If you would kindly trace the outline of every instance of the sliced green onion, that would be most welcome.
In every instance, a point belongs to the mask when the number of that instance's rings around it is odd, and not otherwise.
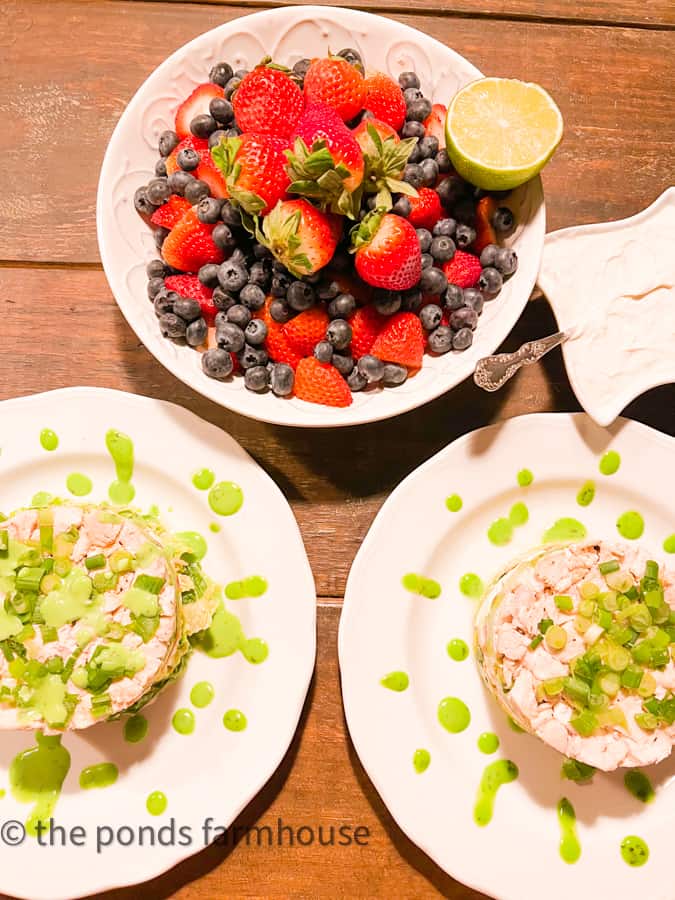
[[[564,687],[564,680],[562,677],[548,679],[541,683],[545,694],[549,696],[556,696],[561,693]]]
[[[659,565],[656,561],[648,560],[645,567],[645,577],[651,579],[658,579],[659,575]]]
[[[605,576],[605,580],[608,586],[613,589],[620,592],[624,592],[630,589],[633,585],[633,581],[629,574],[619,571],[611,572]]]
[[[613,591],[609,591],[600,595],[598,599],[598,604],[604,609],[611,612],[616,611],[619,607],[619,599],[617,593]]]
[[[571,597],[567,595],[557,595],[554,599],[555,604],[557,608],[561,611],[566,612],[571,612],[573,609],[573,601]]]
[[[556,651],[562,650],[567,645],[567,633],[561,626],[555,625],[551,625],[546,631],[544,639],[549,649]]]
[[[64,663],[62,657],[56,656],[48,659],[45,664],[48,672],[52,674],[59,674],[63,672],[64,667]]]
[[[614,623],[608,632],[609,638],[615,643],[621,646],[628,644],[635,636],[637,634],[629,627]]]
[[[98,571],[93,575],[92,582],[95,590],[99,593],[106,593],[107,591],[114,590],[118,583],[119,576],[114,572],[105,571],[105,572]]]
[[[594,619],[601,628],[608,630],[612,625],[613,621],[611,613],[608,611],[603,609],[597,608],[594,615]]]
[[[587,737],[592,735],[598,727],[598,720],[594,713],[588,710],[584,710],[570,720],[570,725],[582,736]]]
[[[606,575],[619,570],[620,568],[620,563],[616,560],[609,560],[599,564],[599,570],[601,574]]]
[[[632,660],[631,653],[623,647],[619,645],[610,647],[607,654],[607,663],[610,669],[616,672],[621,672],[629,666]]]
[[[652,714],[648,712],[644,712],[642,713],[636,714],[634,718],[637,725],[644,730],[649,731],[655,730],[658,726],[658,719]]]
[[[639,695],[644,698],[648,698],[654,695],[657,687],[657,683],[653,675],[649,672],[644,672],[642,680],[637,690]]]
[[[34,593],[38,593],[40,587],[40,583],[45,573],[43,568],[39,567],[22,567],[17,574],[16,583],[17,590]]]
[[[597,713],[598,724],[603,727],[608,727],[621,726],[627,730],[627,722],[623,710],[619,707],[611,707],[611,708],[603,710]]]
[[[117,550],[112,553],[109,560],[110,567],[113,572],[120,573],[131,571],[133,568],[133,557],[128,551],[122,550]]]
[[[88,571],[104,568],[106,564],[106,559],[103,553],[87,557],[85,560],[85,565]]]
[[[582,706],[587,706],[590,694],[590,688],[588,684],[577,677],[573,676],[564,679],[564,693],[571,701]]]
[[[192,603],[196,602],[197,598],[196,594],[194,590],[190,589],[182,592],[181,597],[183,605],[188,605]]]
[[[621,684],[628,689],[636,690],[639,688],[644,676],[644,670],[638,666],[632,664],[625,668],[621,675]]]
[[[580,615],[577,615],[575,619],[575,629],[580,635],[584,635],[591,625],[592,621],[588,618]]]
[[[53,572],[61,577],[65,577],[72,569],[73,565],[70,559],[64,558],[58,558],[54,560]]]
[[[51,626],[43,625],[39,626],[43,643],[45,644],[57,641],[58,639],[58,631],[55,627]]]
[[[670,660],[670,652],[666,649],[657,648],[653,650],[650,661],[651,668],[661,668],[667,665]]]
[[[142,574],[137,576],[134,583],[135,588],[145,591],[154,595],[159,595],[166,582],[165,579],[158,577],[145,574]]]
[[[593,582],[584,582],[579,589],[579,594],[583,600],[594,600],[600,593],[598,586]]]
[[[598,712],[606,708],[609,704],[609,699],[607,695],[602,692],[597,692],[591,691],[589,698],[589,708],[594,712]]]
[[[584,600],[579,604],[578,611],[580,615],[586,618],[592,618],[594,612],[596,608],[596,603],[592,600]]]
[[[104,693],[93,696],[91,706],[92,715],[96,718],[100,718],[104,716],[109,715],[112,709],[112,705],[110,697],[107,693]]]
[[[60,587],[62,583],[61,578],[53,572],[45,575],[40,582],[40,592],[45,595],[46,595]]]
[[[636,586],[634,585],[627,590],[622,593],[630,600],[633,601],[639,598],[639,592]]]
[[[544,639],[543,635],[539,634],[533,638],[528,647],[530,650],[534,650],[541,644]]]
[[[583,783],[589,781],[593,776],[596,770],[595,767],[588,765],[577,760],[566,758],[563,763],[561,773],[564,778],[579,783]]]
[[[614,672],[607,672],[599,676],[598,683],[599,688],[609,697],[615,697],[619,692],[621,685],[621,679],[618,673]]]
[[[646,630],[650,626],[652,625],[652,617],[646,605],[642,604],[637,604],[640,608],[631,614],[629,619],[631,627],[635,630],[639,632]]]
[[[545,618],[539,621],[538,628],[539,632],[543,635],[545,635],[547,630],[554,624],[552,619]]]
[[[8,555],[9,549],[9,535],[8,530],[4,529],[0,531],[0,556],[5,557]]]
[[[654,589],[646,591],[644,594],[644,601],[647,606],[651,608],[659,608],[664,600],[664,593],[663,588],[659,587]]]

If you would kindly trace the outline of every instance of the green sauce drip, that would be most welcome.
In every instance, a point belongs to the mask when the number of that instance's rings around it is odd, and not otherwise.
[[[675,533],[664,539],[663,546],[664,551],[671,554],[675,554]]]
[[[221,526],[217,523],[213,522],[209,524],[209,528],[211,532],[216,533],[220,532],[221,530]]]
[[[517,473],[517,481],[520,487],[527,487],[531,485],[534,480],[534,476],[532,472],[528,469],[524,468]]]
[[[148,797],[146,801],[146,810],[152,815],[157,816],[161,815],[166,811],[168,804],[167,798],[163,792],[159,791],[153,791]]]
[[[124,727],[124,740],[130,743],[138,743],[144,739],[148,731],[148,721],[143,715],[137,714],[126,720]]]
[[[208,546],[206,540],[198,532],[181,532],[174,535],[180,542],[186,545],[196,561],[202,560],[208,551]]]
[[[45,491],[40,491],[34,495],[31,501],[31,506],[35,508],[44,508],[50,505],[54,499],[50,493]]]
[[[445,697],[439,704],[437,714],[440,724],[448,731],[452,733],[459,733],[465,730],[469,726],[471,719],[470,711],[464,702],[458,698],[452,697]]]
[[[247,661],[256,664],[263,662],[269,654],[269,648],[265,641],[259,638],[246,638],[239,619],[225,608],[221,600],[216,610],[209,628],[190,638],[193,645],[212,658],[221,658],[229,656],[239,650]]]
[[[635,769],[631,769],[626,772],[624,776],[624,782],[625,786],[630,793],[639,800],[644,803],[651,803],[655,798],[655,791],[648,777],[640,771]]]
[[[19,753],[11,762],[9,773],[10,789],[16,800],[22,803],[35,804],[26,824],[26,831],[33,836],[37,836],[37,825],[40,821],[47,828],[61,792],[62,786],[70,767],[70,754],[61,744],[61,736],[46,736],[38,732],[35,736],[37,745]]]
[[[577,495],[577,502],[580,506],[585,507],[589,506],[594,500],[596,488],[594,482],[589,480],[581,487]]]
[[[229,516],[234,514],[241,508],[244,499],[242,490],[238,485],[232,482],[220,482],[211,488],[208,497],[208,501],[211,508],[217,515],[224,516]]]
[[[459,587],[461,593],[470,598],[477,599],[481,597],[484,592],[484,586],[480,577],[473,573],[467,573],[460,578]]]
[[[211,488],[215,480],[215,475],[213,471],[207,468],[202,468],[195,472],[192,477],[192,482],[195,488],[203,491]]]
[[[497,760],[486,767],[482,776],[474,809],[474,819],[477,825],[484,827],[492,820],[496,795],[500,787],[514,781],[518,776],[519,772],[516,764],[509,760]]]
[[[542,543],[567,542],[581,540],[586,536],[587,531],[584,525],[574,518],[560,518],[543,534]]]
[[[617,528],[620,534],[625,538],[629,540],[636,540],[640,538],[644,532],[645,523],[641,514],[635,511],[627,511],[621,515],[617,521]]]
[[[508,544],[511,540],[513,536],[513,527],[509,519],[503,517],[494,521],[490,526],[487,533],[488,538],[494,545],[501,546]]]
[[[515,527],[523,526],[529,519],[529,510],[525,504],[521,502],[517,502],[512,507],[509,513],[509,522]]]
[[[195,726],[195,719],[194,714],[190,709],[184,708],[176,711],[172,719],[172,724],[176,732],[182,735],[188,735],[193,733]]]
[[[241,648],[242,654],[247,661],[252,664],[260,664],[266,660],[269,654],[269,649],[267,644],[263,639],[257,638],[251,638],[245,640]]]
[[[125,505],[131,502],[135,495],[135,489],[131,483],[134,467],[134,451],[132,439],[121,432],[111,429],[106,433],[106,446],[113,460],[116,471],[116,481],[112,482],[108,491],[110,499],[116,504]]]
[[[560,856],[566,863],[571,864],[576,863],[581,855],[581,847],[576,830],[576,815],[573,806],[566,798],[562,798],[557,805],[557,811],[561,837],[560,836],[559,850]]]
[[[624,861],[631,867],[639,867],[643,865],[648,861],[649,855],[649,849],[645,841],[639,837],[634,835],[625,837],[620,845],[621,855]]]
[[[621,464],[621,458],[618,452],[611,450],[604,454],[599,463],[599,470],[603,475],[608,476],[615,474],[618,470]]]
[[[459,638],[455,638],[450,640],[447,646],[447,653],[453,660],[458,662],[466,659],[469,654],[469,648],[465,641]]]
[[[520,734],[524,733],[524,729],[513,719],[507,715],[507,722],[512,731]]]
[[[409,676],[404,671],[393,671],[382,678],[380,682],[381,685],[390,690],[397,692],[403,692],[409,687]]]
[[[66,485],[69,492],[75,496],[79,497],[88,495],[91,491],[93,486],[91,479],[85,475],[78,473],[71,473],[67,478]]]
[[[80,775],[79,780],[80,788],[85,789],[104,788],[112,785],[117,781],[119,773],[116,765],[108,762],[98,764],[84,768]]]
[[[463,505],[462,498],[457,494],[452,494],[446,498],[445,504],[448,510],[452,512],[457,512],[461,510]]]
[[[190,696],[191,703],[197,708],[201,709],[206,707],[213,701],[215,694],[214,686],[208,682],[204,681],[195,684],[191,691]]]
[[[441,593],[441,587],[439,583],[434,580],[418,574],[410,573],[403,576],[402,581],[403,587],[410,592],[432,599],[436,599]]]
[[[257,597],[264,595],[267,590],[268,585],[266,580],[260,576],[254,575],[239,581],[231,582],[225,586],[225,594],[228,599],[235,600],[246,598]]]
[[[40,443],[43,449],[47,451],[55,451],[59,444],[59,438],[53,430],[46,428],[40,432]]]
[[[479,751],[485,754],[491,754],[497,751],[500,745],[500,741],[498,736],[491,732],[483,732],[478,738],[477,743]]]
[[[429,766],[431,761],[431,756],[428,750],[424,749],[418,749],[414,752],[413,759],[413,767],[418,774],[425,772]]]
[[[244,713],[236,709],[231,709],[226,711],[223,717],[223,724],[228,731],[237,732],[245,730],[247,726],[247,719]]]

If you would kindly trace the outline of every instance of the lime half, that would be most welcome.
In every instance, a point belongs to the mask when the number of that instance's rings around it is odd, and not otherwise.
[[[456,94],[449,107],[446,122],[447,151],[457,172],[472,184],[487,190],[507,190],[517,187],[538,174],[550,158],[560,142],[563,132],[563,120],[559,109],[548,93],[539,85],[518,80],[490,77],[470,83]]]

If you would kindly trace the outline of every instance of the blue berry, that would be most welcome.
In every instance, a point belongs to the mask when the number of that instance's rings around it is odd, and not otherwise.
[[[497,294],[501,290],[503,283],[503,279],[502,275],[496,268],[490,267],[484,267],[478,281],[478,285],[481,291],[485,294],[493,296]]]
[[[345,48],[337,52],[338,56],[343,58],[351,65],[358,69],[363,75],[364,71],[363,59],[359,51],[353,48]]]
[[[232,105],[229,101],[223,98],[215,97],[210,101],[209,108],[209,113],[218,123],[226,125],[230,123],[234,117],[234,113]]]
[[[438,354],[443,354],[449,351],[452,347],[453,335],[451,328],[444,325],[440,325],[428,335],[428,346],[431,351]]]
[[[183,147],[178,153],[176,159],[178,165],[183,171],[190,172],[197,168],[200,162],[200,157],[196,150],[189,147]]]
[[[484,297],[480,290],[473,288],[466,288],[464,291],[464,305],[469,308],[474,310],[479,315],[481,314],[484,306]]]
[[[309,284],[303,281],[298,280],[292,282],[287,290],[286,297],[288,303],[291,308],[297,312],[301,312],[310,308],[314,305],[316,297],[313,287]]]
[[[265,291],[268,287],[271,281],[271,272],[266,262],[262,260],[258,260],[251,265],[249,272],[249,285],[257,285]]]
[[[416,89],[420,89],[420,81],[418,75],[412,71],[407,71],[401,73],[398,77],[398,82],[400,87],[404,91],[410,88]]]
[[[218,274],[219,266],[215,264],[206,264],[200,268],[198,274],[199,281],[203,284],[208,287],[214,288],[218,286]]]
[[[180,196],[184,196],[186,186],[194,180],[194,177],[187,172],[178,169],[177,171],[168,176],[168,184],[172,193]]]
[[[353,314],[356,309],[356,301],[352,294],[346,293],[341,293],[329,302],[327,309],[328,313],[331,318],[347,318]]]
[[[141,215],[150,216],[157,209],[156,205],[151,202],[148,196],[146,186],[142,186],[137,189],[134,195],[134,207]]]
[[[245,328],[245,338],[248,344],[255,346],[261,345],[267,337],[268,331],[267,325],[265,323],[262,319],[252,319]]]
[[[442,147],[439,151],[436,157],[436,161],[439,167],[439,171],[444,174],[450,172],[452,168],[452,164],[446,149]]]
[[[398,312],[401,306],[402,296],[400,292],[381,289],[376,289],[374,296],[374,304],[376,311],[382,315],[388,316]]]
[[[241,83],[242,79],[233,75],[227,82],[224,86],[224,95],[226,99],[231,100],[234,93],[237,89]]]
[[[195,299],[184,297],[180,297],[174,304],[174,313],[179,316],[186,322],[191,322],[197,319],[201,316],[201,308],[199,302]]]
[[[189,127],[192,134],[199,138],[206,139],[218,128],[218,124],[213,116],[206,114],[200,114],[190,121]]]
[[[415,86],[412,85],[403,89],[403,94],[406,105],[409,105],[424,97],[421,90],[420,91],[419,85]]]
[[[418,238],[421,252],[424,253],[428,252],[430,249],[432,240],[432,236],[430,231],[424,228],[417,228],[416,231]]]
[[[220,348],[229,352],[237,353],[244,347],[245,341],[244,331],[237,325],[231,322],[227,321],[221,324],[216,322],[216,339],[217,343]]]
[[[432,267],[434,262],[432,257],[430,253],[421,253],[421,266],[422,270],[428,269],[428,268]]]
[[[343,319],[336,318],[332,320],[328,326],[326,332],[326,337],[329,343],[337,350],[343,350],[348,346],[352,338],[352,330],[349,324]]]
[[[510,209],[506,207],[499,207],[495,212],[492,219],[492,224],[495,230],[498,234],[505,235],[512,231],[515,223],[514,215]]]
[[[402,307],[405,311],[418,312],[422,302],[422,292],[417,288],[412,288],[402,293]]]
[[[448,283],[445,273],[441,270],[432,266],[423,270],[420,279],[419,285],[422,292],[436,295],[440,295],[446,290]]]
[[[239,294],[239,301],[250,310],[256,311],[262,308],[265,302],[265,293],[259,285],[252,283],[247,283],[241,290]]]
[[[410,201],[408,197],[402,194],[393,205],[391,212],[406,219],[410,214],[412,209]]]
[[[404,169],[402,179],[406,183],[410,184],[413,188],[418,189],[424,185],[425,181],[425,177],[424,172],[421,166],[417,164],[407,164]]]
[[[450,326],[455,331],[459,331],[465,328],[475,330],[478,320],[478,315],[476,311],[468,307],[463,307],[452,312],[450,318]]]
[[[205,224],[216,224],[220,220],[222,200],[212,197],[204,197],[199,203],[197,209],[197,214],[199,221]]]
[[[430,159],[424,159],[420,164],[423,174],[423,186],[432,188],[435,185],[439,175],[439,167],[434,159],[428,158]]]
[[[151,180],[147,186],[147,196],[151,203],[155,205],[161,205],[167,200],[171,192],[169,187],[167,178],[159,177]]]
[[[334,281],[329,281],[327,282],[323,282],[317,287],[317,294],[318,298],[323,301],[330,301],[337,297],[341,292],[338,283]]]
[[[278,272],[273,275],[270,291],[273,296],[279,298],[286,297],[287,292],[292,278],[287,274]]]
[[[150,278],[147,285],[147,295],[150,300],[154,300],[157,295],[164,287],[164,278],[160,276],[151,278]]]
[[[405,382],[408,376],[408,372],[405,366],[388,362],[384,367],[384,371],[382,381],[387,386],[397,386]]]
[[[408,138],[413,137],[420,138],[424,138],[426,130],[422,122],[411,120],[405,122],[401,132],[402,138]]]
[[[233,369],[233,361],[230,353],[222,349],[217,348],[208,350],[201,356],[202,368],[205,374],[213,379],[223,380],[231,374]]]
[[[323,363],[331,363],[333,358],[333,345],[327,340],[322,340],[315,345],[313,353],[317,360]]]
[[[155,163],[154,172],[156,176],[166,178],[168,174],[166,166],[166,160],[160,157]]]
[[[496,252],[493,265],[504,277],[512,274],[516,271],[518,264],[517,254],[512,248],[502,247]]]
[[[153,229],[153,237],[155,245],[158,250],[161,250],[164,242],[169,233],[169,229],[161,227]]]
[[[225,200],[222,204],[221,209],[221,218],[225,224],[231,227],[240,227],[242,223],[240,210],[232,204],[229,200]]]
[[[441,235],[433,238],[430,247],[430,251],[433,258],[438,262],[442,263],[450,260],[454,255],[456,247],[454,241],[449,237]]]
[[[186,327],[186,322],[174,313],[167,313],[159,317],[159,322],[160,330],[163,336],[170,339],[175,340],[185,337]]]
[[[163,277],[169,274],[169,270],[163,260],[159,259],[153,259],[146,265],[146,273],[149,279],[157,277]]]
[[[432,331],[440,325],[442,318],[442,311],[439,305],[433,304],[428,304],[420,310],[419,317],[423,327],[428,331]]]
[[[497,244],[488,244],[483,249],[480,255],[480,262],[483,267],[493,266],[497,253],[500,248]]]
[[[332,358],[332,363],[334,366],[340,373],[344,377],[348,376],[354,368],[354,361],[351,356],[338,353],[333,353]]]
[[[280,299],[276,299],[271,302],[269,309],[271,318],[276,322],[283,324],[287,322],[291,317],[291,311],[287,303]]]
[[[217,84],[223,88],[233,76],[233,71],[230,65],[226,62],[221,62],[212,67],[209,73],[209,80],[213,83]]]
[[[256,392],[262,392],[266,390],[268,386],[268,373],[267,368],[263,365],[258,365],[247,368],[244,373],[244,384],[247,389]]]
[[[421,122],[425,121],[431,113],[432,107],[431,101],[422,96],[407,105],[406,119],[413,120]]]
[[[458,309],[465,305],[464,296],[464,291],[460,286],[450,283],[447,288],[444,295],[444,302],[446,307],[452,311]]]
[[[226,137],[226,131],[222,129],[218,129],[210,135],[208,139],[208,143],[209,149],[212,149],[220,144]]]
[[[441,236],[451,237],[455,234],[456,224],[457,224],[454,218],[447,217],[438,220],[434,226],[432,233],[434,237]]]
[[[180,141],[175,131],[170,130],[166,130],[159,136],[159,152],[162,157],[168,157],[178,145]]]
[[[217,309],[225,312],[230,308],[235,305],[238,301],[233,295],[225,292],[222,288],[218,287],[213,290],[212,298],[213,302]]]
[[[180,298],[175,292],[168,292],[163,289],[156,296],[154,300],[154,311],[156,316],[160,317],[167,313],[173,313],[175,300]]]
[[[268,353],[264,348],[245,345],[243,349],[238,355],[239,362],[244,370],[257,366],[265,367],[269,359]]]
[[[195,178],[186,184],[184,192],[185,199],[193,205],[197,204],[205,197],[210,196],[210,187],[204,182]]]
[[[218,279],[221,286],[225,291],[236,293],[240,291],[248,281],[248,274],[245,268],[241,264],[234,262],[230,259],[222,263],[219,268]],[[223,225],[222,228],[228,228]]]
[[[207,324],[202,316],[189,324],[186,330],[186,341],[189,346],[194,347],[199,346],[205,342],[207,338],[208,332]]]
[[[292,393],[294,384],[295,373],[291,366],[284,363],[277,363],[273,365],[270,375],[270,385],[274,394],[278,396],[287,396]]]
[[[458,248],[464,249],[470,245],[476,239],[476,230],[465,224],[458,224],[456,228],[454,240]]]
[[[228,308],[226,315],[228,321],[235,324],[235,325],[244,330],[251,320],[251,312],[245,305],[238,303]]]
[[[370,354],[365,354],[358,360],[357,367],[359,373],[364,376],[369,383],[375,383],[382,380],[384,373],[384,363],[376,357]]]
[[[452,346],[454,350],[463,351],[469,348],[473,342],[473,331],[467,327],[461,329],[454,334],[452,340]]]
[[[366,376],[362,374],[356,365],[346,379],[347,383],[351,391],[355,392],[363,390],[368,385],[368,380]]]
[[[439,149],[439,142],[437,137],[433,135],[426,135],[419,141],[418,145],[423,158],[428,158],[435,157]]]
[[[311,60],[307,58],[303,58],[295,63],[292,70],[295,75],[299,80],[304,80],[306,74],[308,70],[311,65]]]

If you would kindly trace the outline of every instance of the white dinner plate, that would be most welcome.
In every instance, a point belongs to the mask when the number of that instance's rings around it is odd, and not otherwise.
[[[11,796],[8,773],[12,758],[35,743],[30,732],[3,732],[0,753],[0,833],[3,842],[0,892],[36,900],[63,900],[151,879],[205,846],[203,823],[210,816],[214,825],[227,827],[274,773],[292,740],[304,702],[315,660],[315,588],[299,530],[288,504],[275,484],[230,436],[178,406],[116,391],[74,387],[0,403],[0,508],[5,513],[29,502],[39,490],[69,498],[65,479],[75,471],[93,480],[93,492],[82,501],[104,502],[116,473],[104,440],[110,427],[127,433],[135,443],[134,505],[144,511],[157,504],[162,519],[172,531],[198,531],[209,543],[202,567],[222,585],[255,574],[266,579],[268,586],[264,595],[225,603],[240,618],[246,637],[260,637],[270,646],[267,660],[254,666],[238,654],[215,660],[195,650],[182,677],[143,711],[150,723],[147,738],[135,744],[124,741],[122,721],[101,724],[62,739],[73,760],[53,816],[57,824],[69,829],[79,825],[86,833],[85,846],[41,847],[30,837],[11,847],[19,830],[6,822],[25,823],[32,808]],[[241,508],[230,516],[218,516],[209,508],[208,492],[194,488],[192,474],[203,467],[212,470],[218,480],[235,482],[244,494]],[[81,790],[78,779],[82,768],[106,760],[119,766],[118,783],[103,789]],[[172,841],[169,830],[163,833],[168,846],[139,844],[139,827],[171,826],[188,829]],[[210,706],[195,710],[190,701],[191,688],[199,681],[210,681],[216,694]],[[192,735],[180,735],[172,726],[172,715],[179,708],[192,708],[197,724]],[[235,733],[223,727],[223,714],[232,708],[244,712],[248,722],[246,729]],[[169,801],[165,814],[155,817],[146,812],[146,799],[152,791],[162,791]],[[96,853],[97,827],[129,828],[114,836],[114,844]],[[45,451],[40,442],[41,429],[52,429],[60,439],[57,450]]]
[[[509,560],[542,542],[544,531],[562,517],[580,521],[590,536],[620,539],[616,521],[626,511],[635,510],[645,518],[643,542],[657,558],[665,559],[664,540],[675,532],[675,440],[635,422],[620,419],[609,429],[602,429],[583,414],[534,414],[466,434],[412,473],[386,501],[361,547],[349,577],[339,633],[339,653],[343,695],[349,731],[363,765],[398,825],[440,866],[458,880],[501,900],[556,900],[597,897],[673,900],[671,865],[675,814],[675,757],[647,770],[657,793],[654,802],[642,805],[624,786],[622,773],[596,774],[592,784],[581,786],[561,778],[561,757],[533,736],[513,731],[500,707],[485,690],[474,660],[472,633],[476,601],[464,595],[459,587],[462,576],[473,572],[487,584]],[[482,828],[474,822],[474,806],[484,768],[499,758],[515,762],[520,776],[498,789],[492,822]],[[565,864],[560,855],[557,804],[565,796],[574,806],[582,852],[577,863]],[[497,547],[487,538],[491,523],[507,515],[515,503],[525,503],[530,515],[526,524],[515,528],[511,542]],[[464,731],[450,734],[438,721],[438,706],[445,697],[459,698],[469,709],[472,721]],[[622,839],[633,834],[646,840],[651,854],[646,865],[630,868],[619,853]],[[411,573],[435,580],[442,589],[436,600],[411,593],[402,586],[402,576]],[[384,675],[399,671],[409,675],[409,687],[400,693],[380,685]],[[497,733],[501,747],[491,756],[478,751],[477,738],[484,732]],[[621,462],[616,474],[601,475],[599,461],[609,449],[618,452]],[[456,637],[472,647],[468,659],[455,662],[445,648]],[[432,762],[420,775],[412,765],[416,749],[428,750]],[[590,506],[578,505],[577,493],[591,479],[596,495]],[[529,487],[520,486],[516,474],[527,468],[535,478]],[[462,509],[452,512],[445,499],[455,494],[462,498]]]
[[[247,391],[240,376],[220,383],[202,373],[200,354],[162,338],[152,306],[147,300],[145,266],[157,253],[151,231],[134,209],[134,191],[153,176],[159,136],[163,130],[174,127],[175,110],[197,85],[207,80],[210,67],[224,59],[235,67],[251,68],[267,55],[288,66],[301,58],[317,56],[349,46],[359,49],[369,67],[397,75],[414,68],[428,97],[446,104],[462,86],[482,76],[479,70],[462,56],[426,34],[384,17],[349,9],[314,6],[284,7],[243,16],[205,33],[174,52],[139,88],[116,125],[105,155],[99,181],[97,204],[97,229],[100,252],[108,282],[125,318],[151,353],[178,378],[214,402],[255,419],[294,426],[317,427],[345,426],[385,419],[418,407],[452,388],[471,375],[479,358],[492,354],[510,332],[523,311],[537,277],[545,232],[545,212],[541,179],[537,177],[512,193],[507,202],[516,215],[517,229],[507,242],[518,252],[519,268],[494,301],[486,304],[471,349],[434,358],[425,354],[423,368],[402,386],[358,392],[348,408],[336,408]]]

